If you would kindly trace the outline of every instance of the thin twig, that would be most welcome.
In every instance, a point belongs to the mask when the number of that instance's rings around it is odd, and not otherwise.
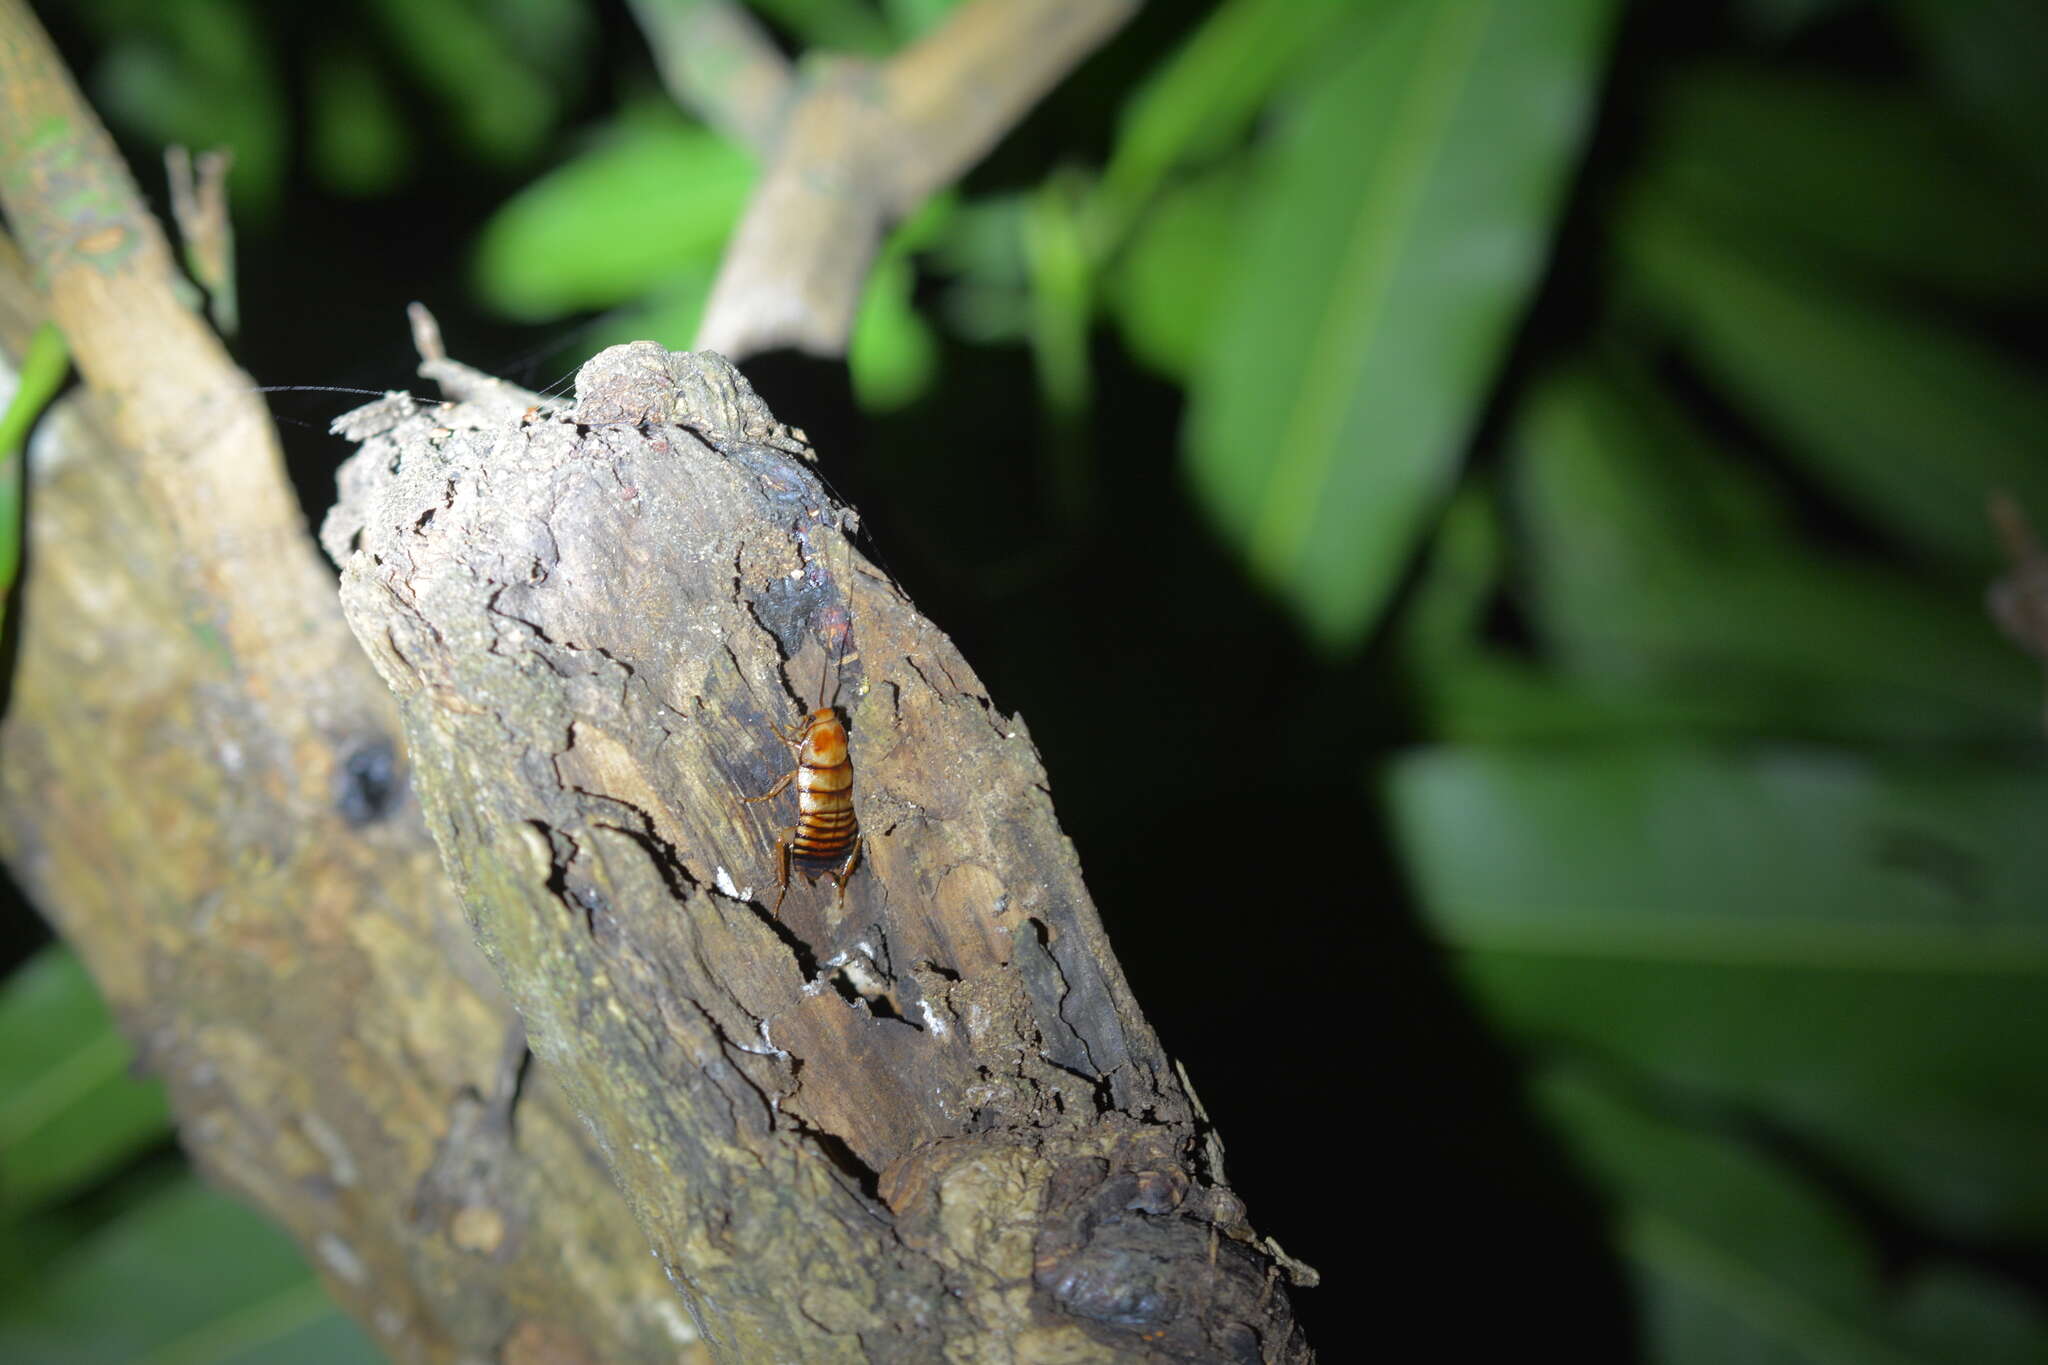
[[[899,139],[881,158],[892,176],[898,211],[906,211],[979,161],[1044,95],[1136,13],[1137,0],[978,0],[955,10],[941,27],[891,60],[883,71],[884,100]]]
[[[408,305],[407,313],[416,350],[423,363],[447,360],[447,354],[438,322],[422,302],[414,301]]]
[[[415,373],[437,382],[446,398],[484,405],[500,412],[517,413],[540,403],[540,396],[521,387],[451,358],[447,354],[438,322],[423,304],[416,301],[407,306],[414,345],[422,360]]]
[[[201,154],[195,163],[185,146],[176,143],[165,151],[173,217],[184,245],[187,268],[208,297],[210,314],[220,334],[231,337],[238,331],[239,315],[235,274],[233,226],[226,195],[227,177],[232,165],[232,151],[220,147]]]
[[[793,85],[791,67],[770,38],[743,7],[724,0],[628,0],[651,50],[664,84],[673,99],[725,135],[765,156],[773,148]]]

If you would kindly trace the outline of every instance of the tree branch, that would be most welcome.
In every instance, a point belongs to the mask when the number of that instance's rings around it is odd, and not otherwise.
[[[955,10],[937,30],[882,65],[840,57],[809,64],[773,140],[747,139],[765,155],[765,169],[724,257],[700,326],[698,347],[740,357],[787,345],[828,356],[844,353],[868,270],[887,226],[981,158],[1062,76],[1117,29],[1136,8],[1135,0],[978,0]]]
[[[666,88],[676,102],[731,139],[765,154],[774,144],[793,85],[790,65],[744,7],[721,0],[628,0],[651,50]]]
[[[520,1101],[515,1131],[488,1120],[509,1008],[469,937],[403,782],[392,705],[340,620],[330,579],[310,548],[261,401],[177,293],[169,250],[106,138],[19,0],[0,0],[0,198],[47,294],[30,289],[26,262],[0,240],[0,340],[15,357],[47,304],[91,389],[60,401],[31,441],[29,538],[11,690],[0,738],[0,856],[87,962],[147,1068],[165,1080],[184,1141],[201,1168],[289,1228],[334,1294],[396,1359],[452,1361],[550,1349],[556,1359],[676,1360],[694,1337],[561,1092],[541,1078]]]
[[[322,538],[340,564],[349,620],[399,700],[429,820],[479,933],[541,1056],[592,1125],[645,1229],[724,1360],[1306,1360],[1282,1282],[1290,1264],[1255,1237],[1221,1178],[1220,1151],[1129,993],[1048,799],[1046,777],[1021,722],[996,711],[960,653],[846,539],[853,515],[828,498],[801,458],[809,453],[719,356],[670,354],[645,341],[603,353],[579,373],[576,408],[560,415],[492,399],[448,409],[386,399],[342,420],[361,443]],[[798,877],[774,911],[780,807],[751,803],[791,761],[772,728],[830,699],[848,715],[864,858],[844,891]]]

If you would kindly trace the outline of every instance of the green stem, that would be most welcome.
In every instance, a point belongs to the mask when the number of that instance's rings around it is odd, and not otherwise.
[[[38,417],[61,388],[70,366],[69,352],[63,335],[53,323],[44,322],[33,335],[21,365],[19,381],[11,401],[0,415],[0,620],[4,620],[4,600],[14,581],[21,557],[21,509],[25,444]]]

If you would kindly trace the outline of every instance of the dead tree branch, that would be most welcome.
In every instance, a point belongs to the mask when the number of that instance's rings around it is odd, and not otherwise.
[[[851,518],[810,475],[801,436],[780,425],[723,359],[640,343],[607,351],[582,369],[573,411],[534,411],[523,394],[490,394],[448,410],[392,398],[342,420],[360,442],[322,539],[341,565],[349,620],[399,700],[424,806],[483,946],[525,1019],[535,1050],[591,1123],[650,1238],[722,1358],[735,1361],[1306,1360],[1288,1302],[1286,1258],[1256,1238],[1222,1179],[1221,1151],[1130,995],[1052,809],[1045,773],[1020,720],[1000,714],[952,643],[848,543]],[[821,704],[821,677],[849,718],[865,857],[840,904],[829,881],[795,885],[775,914],[777,807],[751,803],[791,761],[771,728]]]

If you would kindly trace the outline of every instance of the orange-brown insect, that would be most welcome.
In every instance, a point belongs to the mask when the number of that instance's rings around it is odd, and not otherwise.
[[[846,883],[859,862],[862,840],[853,803],[853,774],[846,728],[835,707],[821,706],[807,714],[792,733],[775,726],[777,735],[793,748],[797,765],[761,796],[743,799],[751,803],[771,800],[795,781],[798,795],[798,820],[777,840],[778,894],[773,913],[778,913],[787,892],[792,863],[799,864],[813,883],[820,873],[833,877],[837,887],[837,905],[843,908]]]

